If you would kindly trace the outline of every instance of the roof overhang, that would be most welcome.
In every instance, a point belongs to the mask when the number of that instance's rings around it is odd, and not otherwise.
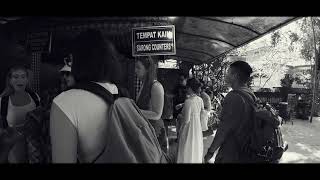
[[[169,25],[174,24],[176,31],[176,55],[169,57],[179,60],[199,64],[211,62],[233,50],[257,39],[293,21],[298,19],[298,17],[206,17],[202,16],[196,17],[178,17],[173,18],[169,17],[28,17],[0,18],[0,20],[17,23],[1,23],[4,24],[17,24],[16,29],[25,29],[29,30],[40,28],[52,31],[70,31],[90,27],[98,27],[102,29],[106,36],[113,40],[122,53],[131,55],[131,28],[136,27],[162,25]]]
[[[249,43],[297,19],[297,17],[185,17],[184,22],[182,26],[176,26],[177,46],[177,59],[188,61],[192,60],[196,64],[209,63],[237,48]]]

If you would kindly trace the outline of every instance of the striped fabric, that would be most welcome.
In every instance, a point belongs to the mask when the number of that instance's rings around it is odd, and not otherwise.
[[[135,99],[137,102],[137,97],[139,92],[142,87],[142,81],[138,79],[136,75],[135,76],[135,82],[134,80],[135,84],[134,82],[135,90]]]
[[[41,56],[41,52],[32,52],[32,58],[31,71],[32,69],[33,76],[32,80],[31,85],[32,90],[38,93],[40,92],[40,70]]]

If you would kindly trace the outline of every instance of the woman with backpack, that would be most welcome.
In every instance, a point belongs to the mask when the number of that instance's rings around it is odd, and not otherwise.
[[[7,84],[5,89],[0,98],[1,120],[0,127],[4,129],[9,127],[13,127],[17,129],[22,129],[26,122],[25,118],[27,113],[35,109],[39,105],[40,101],[39,96],[28,87],[29,79],[29,74],[27,69],[23,66],[18,65],[11,68],[10,69],[7,75],[6,82]],[[21,140],[14,145],[10,151],[8,157],[8,163],[27,163],[27,148],[25,140]]]
[[[50,122],[50,130],[52,149],[52,163],[89,163],[93,162],[100,163],[108,163],[101,160],[104,158],[97,158],[104,154],[106,143],[106,138],[108,118],[108,114],[111,104],[104,101],[104,99],[96,95],[91,92],[80,89],[71,89],[62,93],[54,98],[51,109]],[[77,83],[86,82],[91,82],[97,85],[114,95],[118,94],[118,87],[115,85],[121,76],[120,65],[118,60],[116,51],[112,43],[104,38],[101,32],[97,30],[90,29],[81,33],[75,40],[72,55],[73,55],[72,72]]]
[[[137,59],[135,68],[135,72],[138,78],[143,81],[142,87],[138,93],[137,98],[136,97],[138,107],[142,110],[143,115],[147,118],[154,128],[159,142],[163,151],[168,153],[168,141],[166,132],[163,120],[161,118],[163,110],[164,104],[164,89],[161,83],[156,80],[157,76],[156,71],[156,65],[151,57],[142,57]]]

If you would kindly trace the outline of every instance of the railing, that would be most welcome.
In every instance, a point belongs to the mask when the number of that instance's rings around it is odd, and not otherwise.
[[[259,98],[262,103],[267,103],[275,105],[275,104],[279,104],[282,100],[283,97],[282,96],[279,92],[255,92],[255,95]]]
[[[312,94],[308,93],[299,93],[297,94],[289,94],[288,97],[287,102],[288,100],[288,105],[287,107],[290,112],[292,116],[294,116],[298,110],[302,108],[302,109],[306,111],[305,113],[308,114],[310,114],[311,103],[312,99],[311,100]],[[259,98],[262,103],[268,103],[278,110],[281,109],[280,104],[283,98],[283,95],[279,92],[255,92],[255,95]],[[303,100],[302,101],[298,101],[299,97]],[[319,111],[317,107],[317,112]]]

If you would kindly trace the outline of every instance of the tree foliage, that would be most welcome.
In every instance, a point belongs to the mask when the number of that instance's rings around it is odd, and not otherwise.
[[[274,32],[271,36],[271,43],[272,47],[274,47],[279,43],[280,39],[280,34],[277,30],[277,32]]]
[[[251,78],[252,76],[252,80],[257,78],[259,80],[259,84],[255,84],[252,82],[251,85],[255,85],[261,87],[262,83],[262,81],[264,78],[268,78],[269,77],[268,74],[267,75],[264,71],[264,67],[261,67],[257,68],[253,67],[253,72]]]
[[[306,70],[308,71],[302,72],[294,73],[296,74],[292,77],[294,77],[294,82],[295,80],[296,84],[301,85],[306,88],[310,88],[312,87],[311,74],[312,71],[310,70]]]
[[[286,32],[274,31],[270,37],[270,52],[271,56],[267,58],[266,55],[266,62],[272,62],[276,63],[270,67],[266,64],[261,65],[263,66],[262,72],[258,69],[254,72],[256,73],[255,78],[263,79],[267,78],[267,82],[273,75],[277,66],[285,65],[285,63],[280,61],[285,59],[286,57],[277,56],[282,53],[280,49],[286,47],[288,51],[293,53],[300,52],[300,56],[307,62],[313,64],[314,56],[315,52],[314,51],[313,32],[311,26],[311,17],[307,17],[299,20],[294,23],[297,23],[298,30],[293,31],[292,29]],[[296,83],[305,86],[303,87],[308,87],[312,86],[312,78],[303,76],[298,74],[294,79]],[[315,40],[318,48],[320,44],[320,22],[319,18],[313,18],[315,33]],[[270,74],[265,72],[271,69],[273,69]],[[270,77],[263,77],[261,74],[266,74]],[[275,56],[279,58],[275,61],[273,61]],[[314,72],[310,71],[308,72],[311,74]],[[267,83],[264,83],[263,87]],[[260,76],[256,74],[260,74]]]
[[[228,62],[224,61],[226,60],[226,56],[223,56],[209,63],[205,63],[200,65],[195,65],[193,68],[193,74],[195,77],[204,81],[206,85],[209,85],[213,89],[220,92],[224,92],[227,88],[225,87],[224,80],[224,76],[226,69],[228,65]]]
[[[296,21],[298,30],[291,29],[285,32],[276,31],[271,34],[269,41],[265,41],[265,45],[262,51],[264,54],[258,56],[262,57],[260,67],[253,68],[253,71],[251,85],[262,87],[264,87],[273,76],[278,72],[284,72],[282,67],[289,64],[296,59],[290,57],[286,54],[283,54],[284,51],[299,54],[307,62],[313,62],[314,58],[314,54],[313,31],[312,32],[310,17],[306,17]],[[208,76],[214,84],[222,84],[223,86],[223,74],[227,66],[223,61],[225,57],[223,57],[211,63],[194,67],[195,76],[207,82]],[[290,82],[293,81],[306,87],[312,86],[312,77],[304,75],[297,75],[293,77],[286,77],[282,79],[290,78]],[[317,48],[320,46],[320,22],[319,18],[313,18],[314,23]],[[232,51],[231,55],[246,55],[246,52],[252,51],[252,47],[244,46]],[[260,51],[260,47],[257,46],[256,51]],[[254,79],[258,79],[258,83],[252,80]],[[282,85],[284,85],[284,80],[281,81]],[[311,75],[314,72],[310,71]]]
[[[294,77],[293,76],[289,74],[285,74],[285,77],[281,79],[281,86],[284,87],[291,88],[294,81]]]

